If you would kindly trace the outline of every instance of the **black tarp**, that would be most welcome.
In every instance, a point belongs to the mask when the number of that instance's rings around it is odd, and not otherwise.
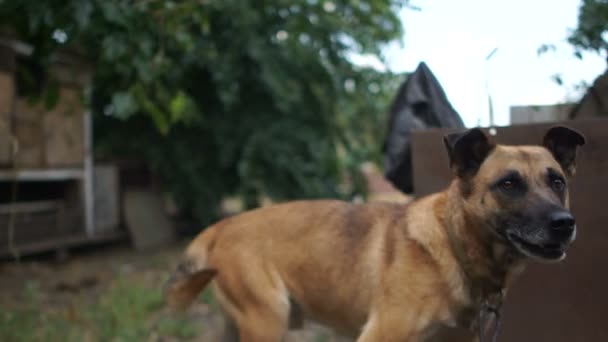
[[[464,128],[463,121],[448,100],[440,84],[427,65],[423,61],[401,86],[391,106],[388,132],[384,143],[385,165],[385,177],[400,190],[406,193],[411,193],[413,189],[410,140],[411,131],[437,127],[456,128]]]

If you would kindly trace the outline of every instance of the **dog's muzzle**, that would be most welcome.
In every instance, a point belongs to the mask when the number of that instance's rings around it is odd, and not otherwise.
[[[545,262],[550,262],[559,261],[565,258],[567,249],[574,240],[576,235],[576,223],[574,218],[571,213],[565,210],[558,210],[550,213],[541,228],[535,231],[529,232],[525,230],[514,230],[506,231],[506,237],[516,249],[525,255],[534,259]]]

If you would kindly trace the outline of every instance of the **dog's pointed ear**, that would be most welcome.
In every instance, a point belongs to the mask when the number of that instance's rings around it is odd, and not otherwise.
[[[494,148],[495,144],[488,139],[487,135],[481,130],[476,128],[464,132],[448,134],[444,138],[444,144],[447,150],[451,168],[457,176],[462,177],[475,174],[485,159]]]
[[[556,126],[549,129],[546,133],[543,139],[543,146],[548,149],[567,175],[570,176],[574,175],[576,168],[575,162],[577,147],[585,144],[585,137],[580,133],[574,130],[564,126]]]

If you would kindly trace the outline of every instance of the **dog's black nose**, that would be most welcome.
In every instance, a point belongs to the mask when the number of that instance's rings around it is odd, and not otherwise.
[[[550,218],[551,222],[551,228],[555,231],[559,233],[564,235],[568,235],[572,234],[575,228],[575,220],[573,216],[569,212],[565,211],[558,211],[551,214]]]

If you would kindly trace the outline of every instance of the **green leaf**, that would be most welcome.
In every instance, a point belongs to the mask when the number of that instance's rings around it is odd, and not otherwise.
[[[84,30],[88,29],[88,27],[91,21],[91,15],[93,12],[93,5],[91,0],[82,0],[74,2],[75,9],[74,14],[74,18],[77,23],[80,30]]]
[[[563,79],[561,74],[555,74],[551,76],[552,80],[558,84],[560,86],[564,84]]]
[[[132,89],[132,91],[138,104],[143,110],[152,120],[158,130],[161,134],[166,135],[169,131],[170,127],[170,123],[168,117],[162,109],[162,108],[155,103],[153,97],[149,96],[144,87],[141,83],[135,85]]]
[[[192,101],[186,93],[181,90],[173,97],[170,104],[171,122],[174,123],[182,121],[183,122],[188,122],[192,112],[196,111],[195,106]]]
[[[222,197],[240,194],[251,207],[261,194],[277,199],[329,197],[347,198],[365,190],[358,180],[358,167],[364,161],[382,161],[381,147],[390,102],[402,80],[401,76],[356,66],[347,56],[357,51],[379,57],[384,44],[399,40],[403,32],[398,12],[406,0],[377,0],[333,1],[331,6],[324,1],[270,1],[261,6],[255,1],[184,0],[180,1],[67,0],[63,1],[11,1],[0,4],[0,15],[3,25],[34,46],[37,65],[47,68],[57,48],[73,49],[84,56],[94,71],[90,96],[95,128],[96,153],[109,158],[120,156],[142,159],[161,177],[163,186],[175,199],[184,215],[206,224],[217,218]],[[70,37],[66,44],[58,46],[49,35],[58,27],[63,28]],[[351,80],[356,87],[344,87],[346,80]],[[105,115],[111,105],[115,115]],[[377,85],[374,92],[368,91],[371,84]]]
[[[112,105],[116,116],[122,119],[126,119],[135,113],[139,109],[131,93],[127,92],[121,92],[115,93],[112,97]]]

